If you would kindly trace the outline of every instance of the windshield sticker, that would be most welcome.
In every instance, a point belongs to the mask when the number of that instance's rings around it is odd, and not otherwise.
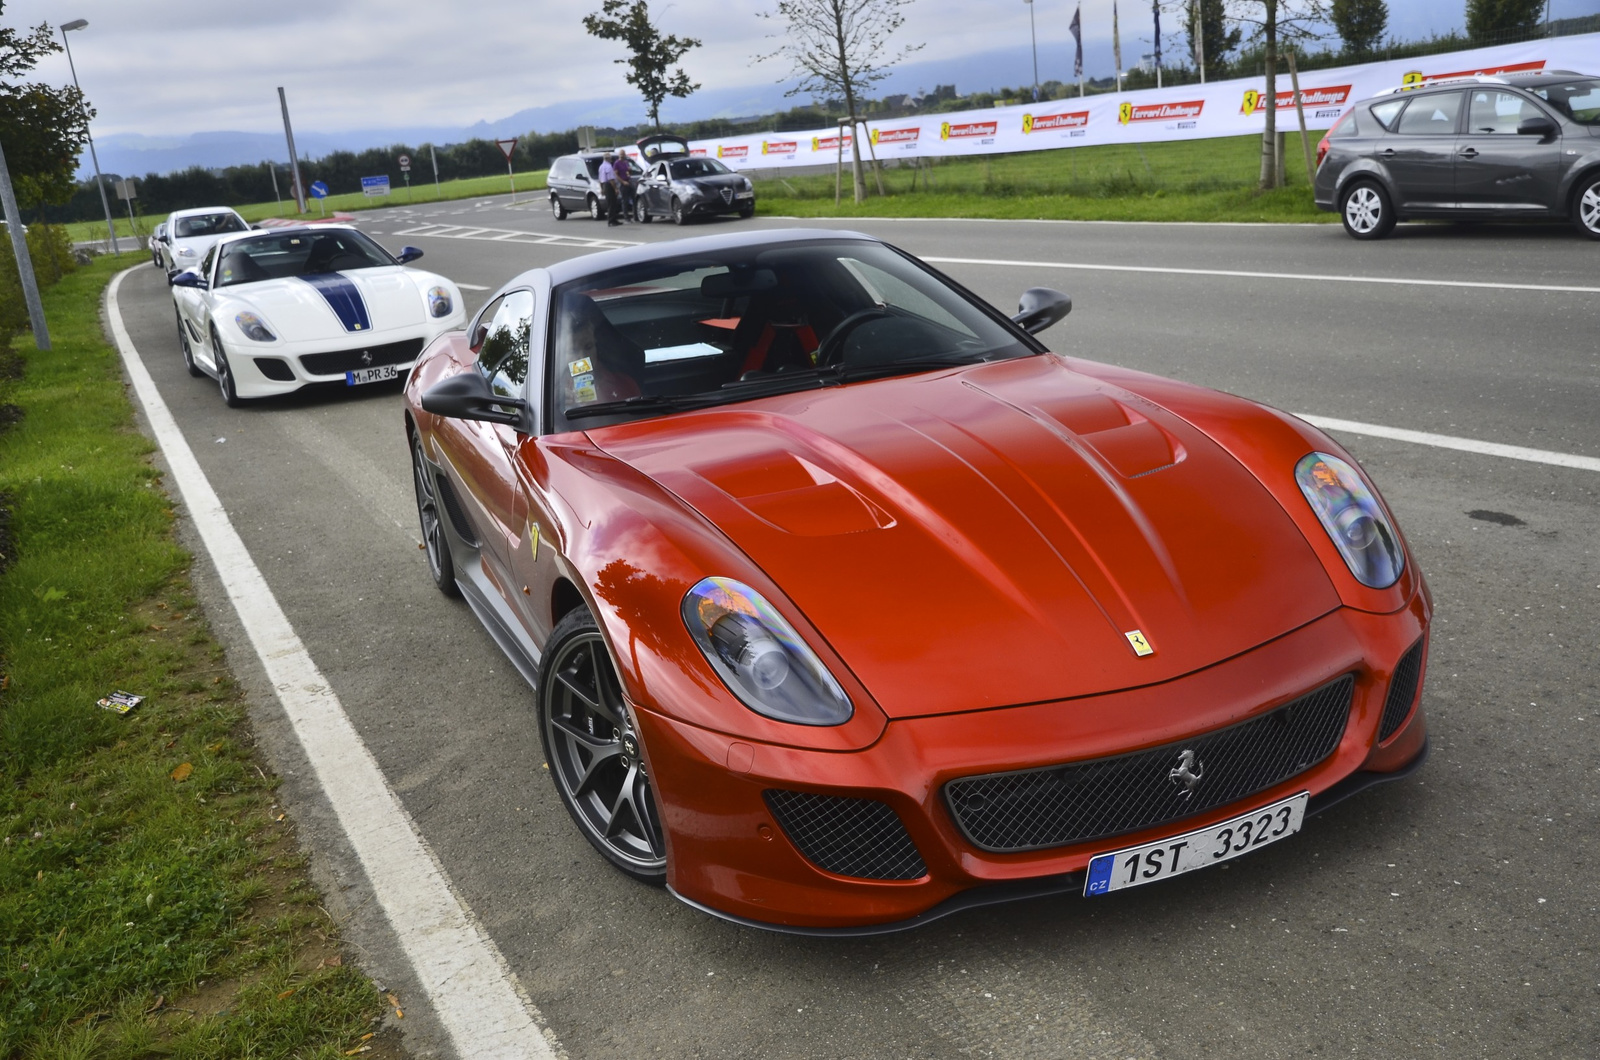
[[[574,377],[573,384],[575,389],[580,390],[587,388],[593,389],[594,383],[594,376],[591,372],[586,374]]]
[[[591,359],[586,357],[573,360],[569,362],[569,373],[574,377],[587,373],[591,373],[593,370]]]
[[[589,385],[579,386],[575,388],[575,400],[580,403],[591,403],[596,400],[597,394],[595,387],[591,384]]]

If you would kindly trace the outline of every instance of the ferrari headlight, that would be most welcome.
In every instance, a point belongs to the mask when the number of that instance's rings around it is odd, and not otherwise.
[[[246,312],[236,314],[235,323],[246,337],[256,342],[271,342],[276,341],[276,336],[264,323],[260,317],[253,313]]]
[[[447,317],[452,311],[453,305],[449,291],[442,286],[434,286],[428,291],[427,296],[429,311],[432,317],[437,318]]]
[[[1404,568],[1404,556],[1397,533],[1361,476],[1349,463],[1328,454],[1314,452],[1302,458],[1296,466],[1295,475],[1298,485],[1357,580],[1372,588],[1386,588],[1398,580]]]
[[[727,687],[751,710],[776,720],[808,725],[838,725],[852,716],[852,703],[834,678],[784,618],[758,593],[744,584],[728,578],[713,577],[702,580],[689,591],[682,604],[682,614],[692,636]]]

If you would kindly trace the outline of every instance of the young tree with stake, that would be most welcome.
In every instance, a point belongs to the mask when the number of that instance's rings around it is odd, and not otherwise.
[[[688,51],[701,45],[700,40],[672,35],[662,36],[658,27],[650,21],[647,0],[604,0],[602,11],[585,16],[583,24],[587,32],[600,39],[622,41],[630,51],[632,57],[613,61],[631,67],[624,80],[639,90],[647,103],[650,120],[657,130],[661,128],[659,108],[667,97],[685,98],[701,86],[692,82],[683,69],[669,70]]]
[[[786,95],[809,93],[819,99],[844,99],[849,121],[855,197],[857,203],[865,201],[866,191],[859,143],[857,99],[860,92],[888,75],[889,68],[923,46],[913,44],[894,54],[888,50],[888,39],[904,24],[903,10],[912,0],[779,0],[775,11],[763,13],[760,17],[781,20],[788,26],[780,49],[760,59],[782,58],[788,60],[800,82]]]
[[[1265,72],[1265,89],[1262,97],[1265,125],[1263,136],[1259,187],[1263,190],[1280,187],[1282,183],[1277,147],[1276,111],[1277,89],[1277,68],[1280,41],[1309,39],[1317,36],[1313,26],[1326,20],[1326,14],[1321,0],[1232,0],[1231,13],[1237,22],[1254,28],[1252,39],[1262,41]]]

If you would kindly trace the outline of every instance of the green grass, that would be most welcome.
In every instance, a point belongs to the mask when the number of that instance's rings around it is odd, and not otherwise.
[[[872,172],[867,172],[868,199],[854,204],[848,169],[839,206],[834,205],[834,175],[761,180],[758,192],[759,212],[810,217],[954,217],[1166,221],[1328,221],[1333,215],[1316,210],[1309,191],[1298,131],[1286,137],[1286,188],[1264,193],[1256,191],[1261,143],[1259,135],[1141,145],[1105,145],[979,158],[942,160],[922,170],[906,166],[883,170],[886,197],[878,197]]]
[[[507,176],[490,176],[442,182],[437,189],[431,179],[424,179],[414,170],[410,192],[403,183],[396,183],[388,197],[368,197],[359,192],[328,196],[324,201],[320,213],[315,199],[308,200],[309,213],[296,215],[294,202],[287,195],[287,181],[283,187],[286,197],[280,202],[256,203],[235,208],[250,223],[275,217],[294,219],[300,215],[311,219],[337,212],[467,199],[483,196],[508,194],[511,188]],[[106,223],[101,221],[74,222],[65,226],[74,242],[106,240]],[[544,191],[546,170],[515,174],[517,196]],[[141,239],[169,215],[163,213],[138,217],[138,233]],[[118,236],[129,237],[131,230],[125,209],[117,220]]]
[[[185,579],[189,558],[173,540],[173,513],[148,460],[152,445],[135,429],[114,356],[100,332],[98,299],[112,272],[142,258],[99,259],[44,292],[55,350],[38,353],[26,336],[0,355],[0,403],[21,409],[21,418],[0,434],[0,808],[0,1056],[41,1060],[72,1057],[334,1057],[360,1040],[384,1005],[370,982],[338,959],[337,932],[320,908],[251,742],[240,699]],[[150,697],[123,718],[96,707],[96,699],[118,688]]]

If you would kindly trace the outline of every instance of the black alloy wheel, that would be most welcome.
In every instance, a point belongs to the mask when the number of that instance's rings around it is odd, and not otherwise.
[[[558,195],[552,193],[550,197],[550,206],[553,217],[557,220],[563,220],[568,216],[568,212],[566,208],[561,202]]]
[[[177,329],[184,364],[189,374],[194,377],[202,377],[204,372],[194,360],[193,351],[188,336],[186,327],[180,313],[175,308],[175,315],[177,319]]]
[[[586,839],[616,868],[642,882],[660,886],[666,879],[665,844],[642,749],[606,645],[591,614],[582,607],[570,612],[557,623],[546,646],[537,698],[541,736],[550,774],[564,804]]]
[[[1340,204],[1340,213],[1346,233],[1359,240],[1375,240],[1385,237],[1392,229],[1397,220],[1389,197],[1382,186],[1373,181],[1363,180],[1354,183],[1345,191]]]
[[[414,433],[411,446],[416,500],[425,553],[431,576],[437,588],[448,597],[460,597],[460,590],[455,578],[453,559],[442,527],[442,514],[429,465],[424,455],[420,435]]]
[[[742,219],[748,219],[754,216],[755,210],[754,204],[740,207],[738,211],[738,216]]]
[[[597,221],[603,219],[605,215],[604,209],[596,195],[590,194],[587,199],[588,212],[591,219]]]
[[[674,197],[671,202],[671,216],[674,224],[681,226],[688,223],[689,217],[684,208],[680,199]]]
[[[1600,172],[1593,172],[1580,179],[1574,192],[1572,216],[1575,225],[1581,233],[1590,238],[1600,240]]]
[[[649,212],[643,196],[640,195],[635,198],[634,209],[634,215],[635,219],[638,223],[645,224],[651,223],[653,217]]]
[[[238,396],[235,380],[232,373],[216,327],[213,324],[210,331],[212,352],[220,392],[225,405],[232,408],[240,407],[246,402]]]

